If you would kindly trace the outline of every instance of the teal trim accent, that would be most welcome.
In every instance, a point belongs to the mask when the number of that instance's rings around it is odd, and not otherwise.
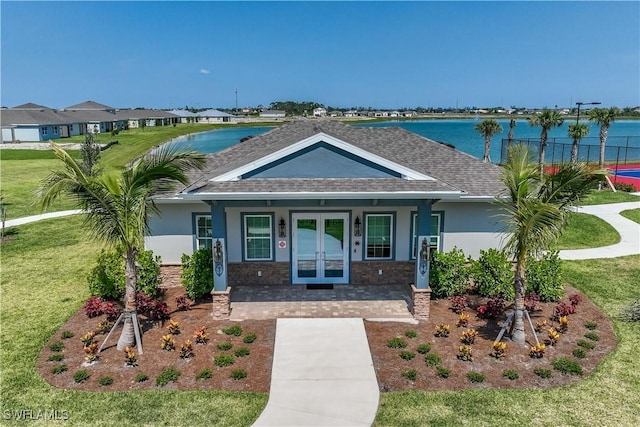
[[[397,223],[396,218],[397,212],[395,211],[388,212],[368,211],[363,211],[362,238],[362,260],[365,261],[378,260],[395,261],[396,241],[396,231]],[[376,257],[368,258],[367,255],[367,228],[368,222],[367,220],[368,216],[374,216],[377,215],[387,215],[391,216],[391,234],[392,232],[391,241],[391,258],[380,258]]]
[[[242,262],[275,262],[275,242],[276,238],[275,229],[275,212],[241,212],[241,236],[242,240],[241,244],[242,256]],[[258,259],[254,260],[246,258],[246,246],[245,223],[245,218],[249,216],[269,216],[271,224],[271,237],[270,241],[271,251],[271,255],[270,259]]]
[[[392,177],[401,178],[401,174],[395,171],[324,142],[319,142],[242,175],[240,179],[263,178],[385,178]]]

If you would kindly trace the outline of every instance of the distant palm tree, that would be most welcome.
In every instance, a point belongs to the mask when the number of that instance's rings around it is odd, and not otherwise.
[[[615,107],[609,108],[595,108],[588,110],[587,114],[590,120],[595,122],[600,125],[600,145],[599,168],[604,168],[606,142],[608,134],[608,130],[610,126],[621,113],[619,109]]]
[[[553,110],[543,110],[541,113],[533,116],[528,119],[530,126],[541,126],[542,128],[540,137],[539,160],[539,164],[540,171],[542,174],[545,160],[545,150],[547,145],[548,135],[548,131],[552,128],[561,126],[564,120],[560,114]]]
[[[571,162],[576,162],[578,157],[578,148],[580,140],[589,134],[589,128],[586,124],[580,123],[569,125],[568,130],[568,135],[573,139],[571,151]]]
[[[526,290],[526,260],[530,257],[535,257],[548,248],[560,235],[566,223],[567,208],[592,189],[606,174],[601,171],[591,171],[582,163],[566,163],[554,174],[541,174],[538,166],[531,158],[528,148],[524,145],[519,144],[509,147],[507,155],[507,161],[503,168],[502,179],[507,189],[507,196],[496,200],[503,208],[502,221],[509,236],[505,248],[513,258],[515,265],[513,282],[515,294],[512,341],[519,343],[525,343],[524,316],[524,298]]]
[[[509,123],[509,130],[507,138],[508,140],[508,147],[512,145],[513,141],[514,133],[514,129],[516,125],[516,120],[512,118]]]
[[[484,162],[490,162],[490,151],[491,137],[496,134],[501,132],[502,128],[496,120],[490,119],[486,119],[480,123],[475,126],[475,128],[484,138],[484,154],[482,160]]]
[[[55,154],[61,161],[65,168],[53,172],[43,181],[41,191],[41,203],[44,208],[48,207],[54,199],[64,195],[69,196],[75,201],[76,206],[86,212],[85,221],[88,232],[95,238],[122,249],[125,255],[125,322],[117,347],[121,350],[136,343],[134,329],[139,330],[139,325],[135,324],[137,277],[136,259],[139,251],[144,249],[144,234],[149,228],[148,224],[149,214],[159,212],[150,196],[157,192],[170,190],[176,182],[185,184],[189,181],[185,173],[188,169],[204,167],[204,155],[194,152],[184,152],[168,145],[158,149],[147,155],[138,159],[125,169],[114,175],[105,173],[98,175],[89,175],[80,164],[56,144],[52,144]]]

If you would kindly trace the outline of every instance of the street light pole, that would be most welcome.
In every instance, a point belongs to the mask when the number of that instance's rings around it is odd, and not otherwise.
[[[579,124],[580,110],[581,106],[584,105],[598,105],[602,103],[600,102],[576,102],[576,104],[578,107],[577,111],[576,124],[577,125]]]

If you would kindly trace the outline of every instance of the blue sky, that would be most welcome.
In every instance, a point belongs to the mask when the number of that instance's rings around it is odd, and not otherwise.
[[[267,105],[273,101],[314,101],[337,107],[369,106],[379,108],[515,106],[536,107],[570,106],[577,101],[601,101],[603,105],[640,106],[640,2],[268,2],[1,2],[1,105],[10,107],[30,101],[57,109],[91,99],[115,107],[177,108],[186,106],[234,108],[237,88],[239,106]]]

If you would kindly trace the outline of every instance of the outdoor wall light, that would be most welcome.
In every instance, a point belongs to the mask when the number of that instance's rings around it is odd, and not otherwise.
[[[360,237],[361,235],[361,221],[359,217],[360,216],[357,216],[354,223],[354,236],[356,237]]]
[[[281,217],[279,223],[279,237],[281,238],[285,238],[286,236],[286,224],[284,218]]]

